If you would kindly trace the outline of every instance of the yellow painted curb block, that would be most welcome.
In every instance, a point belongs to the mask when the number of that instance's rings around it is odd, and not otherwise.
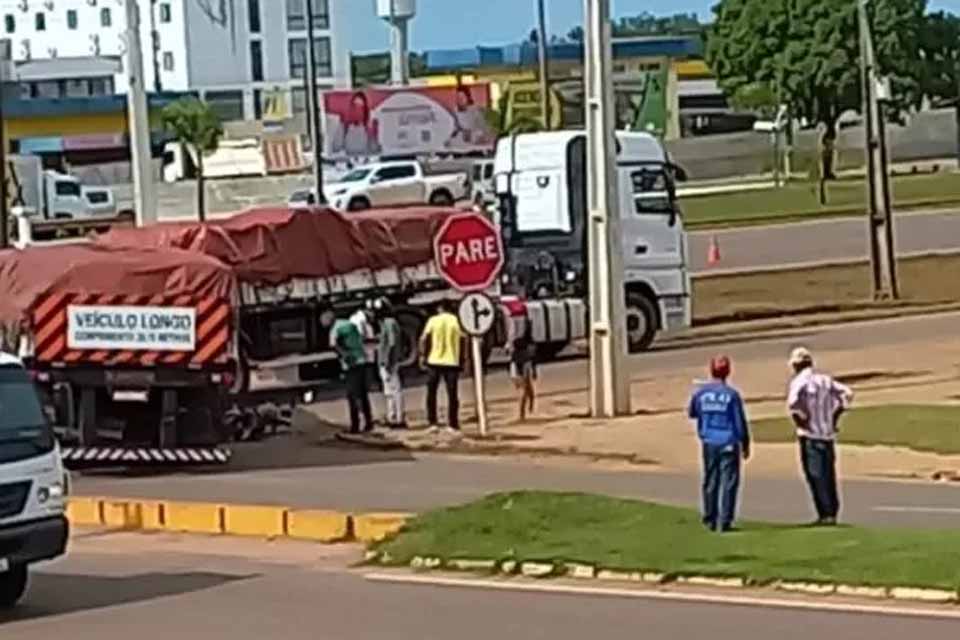
[[[143,519],[142,515],[141,504],[137,502],[112,500],[106,499],[100,501],[101,524],[107,527],[134,530],[139,530],[143,528]]]
[[[287,509],[282,507],[262,506],[228,505],[223,507],[223,532],[230,535],[253,536],[272,538],[284,536],[286,532]]]
[[[153,500],[138,500],[141,514],[141,525],[143,530],[148,531],[163,531],[165,528],[165,503]]]
[[[289,510],[287,514],[287,535],[292,538],[316,541],[326,543],[347,540],[350,530],[350,517],[346,514],[340,512],[319,510]]]
[[[221,505],[204,503],[166,502],[164,506],[165,524],[164,529],[170,531],[210,534],[224,534],[224,509]]]
[[[412,514],[402,513],[365,513],[353,515],[353,531],[355,539],[362,542],[378,542],[399,531],[412,516]]]
[[[99,526],[101,523],[100,500],[96,498],[78,497],[71,497],[67,503],[66,515],[71,524],[75,526]]]

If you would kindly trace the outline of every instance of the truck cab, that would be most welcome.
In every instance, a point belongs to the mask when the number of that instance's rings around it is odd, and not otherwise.
[[[24,593],[27,585],[29,567],[37,562],[56,558],[65,552],[68,535],[68,526],[65,516],[65,504],[69,481],[61,461],[60,451],[31,378],[19,358],[0,351],[0,610],[14,606]]]
[[[531,301],[568,299],[564,314],[579,313],[587,296],[587,238],[588,226],[587,197],[586,134],[581,131],[560,131],[517,135],[500,140],[495,157],[496,188],[499,205],[497,211],[508,254],[503,285],[504,291]],[[617,132],[617,203],[620,213],[628,339],[631,353],[647,349],[658,332],[690,326],[691,306],[687,240],[676,196],[676,180],[686,178],[682,170],[672,164],[660,140],[646,133]],[[579,336],[568,332],[557,330],[545,338],[558,349]],[[568,328],[582,323],[565,322]]]

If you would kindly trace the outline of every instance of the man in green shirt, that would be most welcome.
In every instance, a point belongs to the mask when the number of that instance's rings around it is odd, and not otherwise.
[[[377,361],[386,407],[386,422],[391,429],[401,429],[406,428],[402,382],[400,371],[400,365],[402,334],[400,325],[395,315],[392,303],[387,298],[379,298],[373,302],[373,309],[379,325],[379,337],[377,347]]]
[[[366,357],[363,338],[356,324],[346,319],[338,319],[331,328],[330,335],[331,345],[338,355],[343,370],[350,416],[350,433],[361,433],[360,415],[363,416],[363,432],[371,431],[373,427],[372,414],[368,391],[366,371]]]

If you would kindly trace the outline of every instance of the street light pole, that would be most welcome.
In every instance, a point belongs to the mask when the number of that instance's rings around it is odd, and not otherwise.
[[[613,87],[610,78],[612,52],[610,18],[610,0],[585,0],[585,73],[587,141],[588,227],[588,256],[590,331],[590,400],[592,417],[608,417],[630,414],[630,397],[629,374],[625,366],[626,333],[621,239],[617,192]]]
[[[538,48],[541,102],[542,116],[545,130],[551,130],[549,66],[546,21],[545,0],[538,0]]]
[[[151,170],[151,145],[147,98],[143,65],[143,57],[140,33],[141,21],[137,0],[126,0],[126,71],[128,82],[128,128],[132,170],[134,186],[134,202],[136,225],[141,226],[155,223],[157,219],[157,206],[154,181]]]
[[[868,226],[873,284],[873,295],[875,299],[897,299],[899,295],[896,271],[893,231],[892,209],[889,190],[883,111],[877,96],[878,79],[873,41],[867,7],[870,0],[857,0],[860,43],[861,84],[863,95],[863,110],[865,122],[865,149],[867,178],[866,183],[868,210]]]
[[[320,119],[320,98],[316,81],[317,69],[315,46],[314,19],[313,0],[306,0],[307,25],[307,49],[308,99],[307,103],[310,122],[311,145],[313,149],[314,157],[313,167],[317,204],[326,204],[326,200],[323,190],[322,143],[322,135]]]

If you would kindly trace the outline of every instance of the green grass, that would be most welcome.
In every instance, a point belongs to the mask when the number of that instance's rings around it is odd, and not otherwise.
[[[960,454],[960,406],[892,405],[854,409],[841,418],[841,439],[844,444],[877,445],[908,448],[917,451],[941,454]],[[794,430],[787,418],[759,420],[752,424],[753,433],[755,441],[773,443],[790,442],[795,439]]]
[[[612,570],[638,570],[662,572],[673,575],[740,576],[764,584],[778,579],[882,586],[909,586],[956,589],[960,586],[960,531],[873,529],[854,527],[823,528],[746,522],[740,531],[724,535],[706,532],[694,510],[594,495],[530,492],[492,495],[464,506],[433,511],[416,519],[398,536],[379,545],[397,564],[407,564],[414,556],[479,559],[581,562]]]
[[[819,205],[818,186],[815,181],[793,182],[780,189],[769,189],[682,198],[685,222],[692,227],[712,225],[733,225],[747,223],[754,219],[763,218],[774,220],[836,215],[847,213],[853,208],[864,207],[865,189],[862,180],[842,180],[828,183],[828,205]],[[919,201],[935,200],[954,201],[960,199],[960,173],[944,173],[897,177],[891,180],[891,192],[895,203],[902,206]]]

